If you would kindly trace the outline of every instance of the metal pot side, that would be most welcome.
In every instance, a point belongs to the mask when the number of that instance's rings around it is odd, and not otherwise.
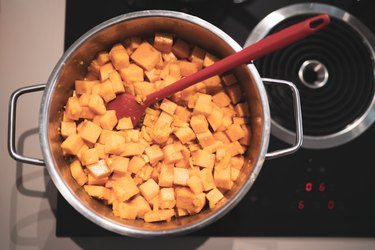
[[[199,46],[209,52],[219,57],[224,57],[242,48],[235,41],[221,30],[209,23],[199,18],[179,12],[160,10],[153,10],[130,13],[113,18],[95,27],[78,39],[63,55],[50,75],[42,100],[39,119],[41,147],[48,171],[55,185],[66,200],[80,213],[88,219],[100,226],[118,234],[136,237],[147,237],[177,235],[197,230],[215,221],[231,210],[242,198],[252,186],[264,162],[270,135],[270,118],[268,102],[262,81],[258,73],[252,64],[240,66],[233,71],[238,79],[246,96],[250,109],[252,134],[250,148],[247,154],[245,164],[233,189],[226,193],[225,198],[212,210],[207,209],[196,215],[173,219],[169,222],[153,223],[146,223],[140,220],[125,220],[114,216],[110,207],[90,197],[75,181],[71,176],[68,161],[63,155],[60,147],[62,140],[59,134],[59,128],[65,103],[74,90],[74,79],[83,79],[88,65],[100,51],[109,49],[114,43],[121,42],[126,38],[132,36],[151,37],[156,31],[170,32],[191,43]]]

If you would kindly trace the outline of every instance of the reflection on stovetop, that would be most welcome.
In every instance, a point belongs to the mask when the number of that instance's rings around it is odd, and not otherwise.
[[[375,169],[372,165],[372,151],[375,146],[375,128],[373,124],[366,132],[352,141],[341,146],[327,149],[315,150],[301,149],[297,153],[278,159],[266,161],[254,186],[241,202],[227,215],[212,225],[193,234],[208,236],[348,236],[375,237],[375,197],[375,185],[372,184],[375,177]],[[296,3],[307,3],[311,1],[275,0],[217,0],[167,0],[163,1],[141,0],[131,0],[99,1],[68,1],[66,11],[66,25],[65,48],[69,47],[77,38],[96,25],[112,17],[133,11],[147,9],[165,9],[181,11],[201,17],[222,29],[242,45],[258,22],[271,12],[282,7]],[[89,236],[110,235],[112,234],[88,221],[67,204],[63,198],[59,195],[57,211],[57,236]],[[333,0],[331,1],[314,1],[332,5],[348,11],[359,19],[375,34],[375,18],[370,0]],[[289,146],[272,136],[269,151]]]

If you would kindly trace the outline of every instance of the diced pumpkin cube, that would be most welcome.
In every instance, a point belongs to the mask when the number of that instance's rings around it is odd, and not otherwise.
[[[250,144],[251,136],[252,135],[251,132],[251,128],[249,126],[243,125],[241,127],[244,133],[244,137],[242,137],[239,141],[241,145],[246,145],[246,146]]]
[[[174,169],[173,165],[162,164],[160,169],[160,173],[158,179],[159,185],[163,187],[172,187],[174,179]]]
[[[175,208],[175,214],[176,212],[175,216],[177,217],[181,217],[189,215],[188,211],[185,209],[179,208]]]
[[[194,194],[198,194],[203,192],[203,185],[201,179],[198,175],[191,175],[187,181],[187,184],[190,188]]]
[[[113,211],[114,215],[119,217],[123,219],[128,219],[132,220],[136,219],[137,216],[139,212],[139,208],[129,202],[117,202],[117,201],[113,203]]]
[[[146,96],[156,91],[154,84],[148,82],[142,81],[140,82],[135,82],[134,85],[134,90],[136,95],[145,96]]]
[[[235,168],[236,169],[241,170],[242,166],[243,168],[244,162],[244,156],[240,155],[242,156],[236,156],[231,158],[230,165],[231,163],[231,168]]]
[[[127,38],[124,42],[124,44],[127,49],[129,55],[136,49],[141,45],[142,41],[140,37],[137,37],[133,36],[129,38]]]
[[[189,211],[191,213],[197,213],[204,207],[205,203],[205,194],[203,193],[195,195],[189,188],[185,188],[183,187],[181,188],[177,188],[175,189],[176,195],[176,207],[181,209],[185,209]]]
[[[137,173],[135,177],[136,178],[140,179],[142,181],[139,183],[144,183],[142,182],[146,181],[152,177],[152,173],[154,169],[153,168],[151,165],[147,164],[145,166],[140,169]]]
[[[145,152],[146,154],[149,158],[151,164],[154,164],[164,159],[164,155],[162,151],[159,146],[155,144],[149,147],[145,148]]]
[[[203,62],[205,55],[206,52],[202,49],[196,46],[193,49],[189,58],[190,61],[198,65],[198,67],[200,70],[203,66]]]
[[[204,191],[208,191],[216,187],[213,176],[212,171],[213,171],[212,168],[204,168],[199,172],[199,176],[201,179],[203,186]]]
[[[133,156],[135,157],[132,157],[129,163],[128,170],[129,172],[134,173],[136,174],[141,168],[145,166],[146,162],[145,161],[142,157],[138,156]]]
[[[62,142],[61,147],[64,152],[68,154],[75,155],[76,155],[84,144],[85,144],[80,135],[76,134],[73,134],[69,136]]]
[[[224,110],[224,114],[221,125],[218,127],[216,131],[220,131],[219,132],[227,130],[232,123],[233,123],[232,120],[231,116],[229,116]]]
[[[111,167],[114,173],[123,174],[125,174],[127,171],[129,164],[129,158],[118,156],[113,158]]]
[[[190,124],[192,128],[196,134],[198,133],[202,133],[208,131],[208,123],[206,117],[203,115],[194,115],[191,117]]]
[[[179,61],[180,72],[182,77],[185,77],[193,74],[199,71],[199,67],[196,63],[185,61]]]
[[[121,118],[118,122],[118,123],[116,127],[118,130],[122,130],[133,129],[133,124],[130,117],[125,117]]]
[[[91,143],[96,143],[100,135],[102,130],[101,127],[94,123],[90,121],[87,121],[82,128],[80,134],[82,138],[83,139]]]
[[[216,107],[215,106],[212,110],[211,114],[207,117],[207,119],[210,125],[214,132],[215,131],[216,131],[218,127],[222,124],[222,120],[224,116],[222,110]]]
[[[158,51],[152,46],[147,42],[143,42],[131,55],[130,57],[133,61],[144,69],[149,71],[150,70],[155,67],[155,65],[159,62],[161,55],[159,51]]]
[[[109,178],[107,176],[105,177],[97,178],[91,174],[90,173],[89,171],[88,175],[88,179],[87,184],[90,185],[97,185],[102,186],[106,185],[107,181],[108,183]]]
[[[112,130],[116,125],[118,121],[117,119],[116,112],[115,110],[107,110],[104,115],[102,115],[99,121],[100,122],[100,126],[104,129],[108,130]]]
[[[212,65],[213,64],[217,61],[218,61],[218,58],[217,58],[211,54],[210,53],[206,53],[203,61],[203,67],[207,67]]]
[[[99,160],[99,161],[93,164],[87,165],[86,167],[90,174],[94,176],[96,178],[100,178],[107,177],[112,173],[107,165],[105,160]]]
[[[231,101],[227,94],[223,91],[220,91],[212,97],[213,103],[214,103],[219,107],[225,107],[229,105]]]
[[[122,79],[127,83],[131,83],[144,81],[144,76],[143,69],[135,64],[131,63],[130,63],[128,67],[120,69],[119,72],[121,76]]]
[[[163,149],[164,158],[164,162],[167,164],[170,164],[175,163],[184,158],[181,152],[177,150],[176,149],[174,144],[168,144],[170,145],[166,145]]]
[[[100,66],[97,60],[96,59],[92,61],[88,67],[88,73],[93,75],[93,77],[94,75],[96,79],[97,77],[98,79]]]
[[[236,77],[232,74],[228,74],[223,76],[222,75],[222,79],[224,83],[226,86],[230,86],[236,83],[237,83],[237,81]]]
[[[144,218],[144,216],[147,212],[151,211],[151,208],[149,204],[143,196],[139,195],[138,195],[134,197],[129,203],[133,205],[138,208],[137,218]]]
[[[186,186],[187,184],[187,180],[189,177],[189,173],[188,169],[184,168],[179,168],[175,167],[174,170],[174,175],[173,173],[174,178],[173,183],[176,185]]]
[[[70,163],[70,171],[72,176],[76,181],[79,184],[77,185],[83,186],[87,181],[88,180],[87,175],[84,171],[80,162],[78,159],[76,159],[71,162],[73,163]]]
[[[114,181],[113,185],[113,189],[118,200],[120,201],[124,201],[128,200],[139,193],[139,190],[134,181],[130,176],[124,176]]]
[[[176,57],[181,59],[185,59],[189,57],[189,45],[184,41],[180,39],[177,39],[175,43],[173,44],[172,49],[173,54],[177,56]]]
[[[101,52],[99,52],[97,57],[96,60],[99,66],[101,66],[109,62],[110,61],[109,54],[107,52],[103,51]]]
[[[175,81],[179,80],[183,76],[181,70],[181,66],[180,61],[178,62],[171,62],[169,65],[169,76],[173,77],[175,80]]]
[[[61,134],[64,138],[68,137],[70,135],[75,134],[77,133],[76,128],[76,123],[74,122],[70,122],[62,121],[60,126],[61,130],[60,129]]]
[[[239,103],[234,107],[235,109],[236,115],[240,117],[248,117],[250,114],[248,106],[246,102],[242,102],[244,103]]]
[[[249,118],[247,117],[233,117],[233,123],[236,124],[242,125],[249,124],[250,122]]]
[[[104,142],[105,149],[105,153],[111,154],[115,154],[120,155],[125,149],[125,140],[123,136],[122,137],[119,133],[111,132],[113,133],[108,133],[105,138],[105,144]]]
[[[231,168],[231,179],[233,182],[237,180],[241,172],[240,170],[233,168]]]
[[[85,119],[94,119],[92,118],[96,115],[95,114],[89,107],[81,107],[80,118]]]
[[[88,148],[89,150],[89,146],[86,144],[84,144],[79,150],[77,154],[76,155],[79,160],[82,161],[82,156],[83,152],[87,150]],[[63,154],[65,155],[67,154],[63,149]]]
[[[206,194],[206,197],[209,202],[209,206],[210,208],[214,208],[217,203],[222,199],[224,198],[224,196],[216,187]]]
[[[85,185],[84,188],[87,193],[91,196],[100,199],[104,199],[108,200],[110,197],[110,191],[109,189],[102,186],[89,185]]]
[[[163,99],[163,100],[160,106],[160,109],[171,115],[173,115],[175,113],[177,106],[177,104],[167,99]]]
[[[112,100],[116,98],[116,95],[114,91],[113,90],[111,82],[108,79],[101,84],[99,95],[103,98],[103,100],[107,103]]]
[[[84,93],[83,94],[79,96],[78,101],[79,99],[79,103],[81,107],[88,107],[89,102],[91,95],[92,94]]]
[[[96,83],[93,87],[92,85],[91,94],[94,94],[99,95],[100,91],[101,84],[99,82],[97,85]]]
[[[174,210],[172,209],[164,209],[166,210],[150,211],[146,213],[145,212],[144,218],[145,222],[152,222],[165,221],[169,221],[175,214]]]
[[[159,205],[160,209],[170,209],[174,208],[176,203],[175,196],[174,188],[161,188],[159,194]]]
[[[214,167],[215,159],[215,155],[210,153],[205,150],[197,150],[192,153],[192,162],[194,165],[206,168],[212,168]]]
[[[221,78],[217,75],[215,75],[209,78],[204,80],[203,83],[204,83],[206,87],[207,93],[211,94],[215,94],[224,88],[222,87],[221,82]]]
[[[231,157],[230,155],[227,155],[215,166],[214,171],[214,179],[215,185],[219,188],[221,188],[227,190],[231,189],[233,185],[233,182],[231,178],[231,169],[230,165]]]
[[[171,52],[173,43],[173,36],[172,34],[162,33],[158,33],[160,32],[156,33],[154,38],[154,42],[153,44],[155,48],[161,52],[166,53],[167,53]]]
[[[68,98],[68,100],[66,106],[65,111],[67,118],[74,120],[78,120],[80,118],[80,114],[82,110],[81,106],[80,106],[78,98],[75,96]]]
[[[96,84],[100,82],[99,81],[93,80],[75,80],[75,90],[76,94],[81,95],[85,93],[86,93],[90,94],[91,92],[92,87]]]
[[[204,147],[204,150],[210,153],[214,153],[217,152],[218,149],[222,148],[223,144],[221,141],[215,141],[214,143],[208,146]]]
[[[116,70],[115,70],[111,72],[109,76],[109,80],[111,84],[113,90],[115,94],[117,94],[125,92],[125,88],[120,75]]]
[[[188,122],[190,118],[191,114],[186,108],[181,106],[177,106],[175,110],[175,111],[174,115],[178,117],[181,120],[185,122]]]
[[[139,147],[139,144],[134,142],[126,142],[128,143],[124,143],[123,148],[123,152],[122,150],[121,156],[129,157],[130,156],[140,155],[142,153]]]
[[[106,110],[103,99],[97,94],[92,94],[89,101],[88,106],[93,112],[99,115],[101,115],[105,114]]]
[[[210,114],[212,110],[212,97],[211,95],[203,94],[199,94],[197,99],[195,103],[194,110],[194,114],[202,114],[206,116],[210,115]]]
[[[109,54],[110,59],[115,69],[119,70],[128,66],[129,64],[129,58],[128,54],[126,50],[122,44],[115,44],[112,48]]]
[[[101,66],[100,67],[100,80],[103,81],[107,80],[108,79],[110,74],[114,69],[112,63],[107,63]]]
[[[231,143],[226,145],[226,149],[229,155],[234,156],[239,154],[243,154],[245,152],[244,150],[238,141],[235,141]]]
[[[239,85],[235,85],[226,88],[226,93],[227,91],[229,97],[231,100],[232,104],[236,104],[238,103],[242,100],[243,94],[240,86]]]
[[[149,179],[149,180],[140,185],[139,188],[142,195],[147,201],[151,201],[154,197],[158,195],[159,191],[159,186],[153,179]]]
[[[208,129],[206,132],[196,134],[197,140],[198,138],[199,143],[202,147],[206,147],[211,145],[214,144],[215,140],[212,134]]]
[[[178,129],[174,132],[174,133],[179,140],[183,143],[188,143],[190,141],[194,140],[196,137],[193,131],[190,127],[182,127]]]
[[[243,130],[240,125],[236,124],[231,124],[225,132],[229,139],[233,142],[233,141],[237,141],[245,136],[245,132]]]
[[[96,163],[99,161],[98,153],[96,148],[92,148],[88,149],[82,153],[82,164],[84,165],[88,165]]]
[[[153,83],[161,79],[160,74],[160,70],[154,68],[149,71],[146,71],[144,72],[146,76],[149,81],[149,82]]]

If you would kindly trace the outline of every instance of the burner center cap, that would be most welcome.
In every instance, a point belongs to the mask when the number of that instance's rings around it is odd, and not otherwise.
[[[299,78],[304,85],[310,88],[315,89],[322,87],[327,83],[329,76],[328,71],[325,65],[320,62],[316,60],[308,60],[304,62],[303,63],[298,72],[298,74]]]

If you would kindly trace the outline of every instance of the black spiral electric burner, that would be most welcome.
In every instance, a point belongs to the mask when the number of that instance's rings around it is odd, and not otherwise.
[[[363,114],[369,106],[374,96],[374,67],[370,57],[370,51],[360,35],[344,21],[333,18],[331,22],[326,28],[307,38],[293,45],[256,61],[255,64],[260,73],[264,77],[289,80],[296,84],[300,92],[303,117],[303,124],[304,134],[310,136],[323,136],[336,133],[344,129]],[[292,104],[292,98],[288,89],[272,87],[268,89],[270,105],[273,120],[277,123],[291,131],[295,131],[293,113],[290,112]],[[310,15],[299,15],[283,20],[271,30],[269,34],[310,17]]]

